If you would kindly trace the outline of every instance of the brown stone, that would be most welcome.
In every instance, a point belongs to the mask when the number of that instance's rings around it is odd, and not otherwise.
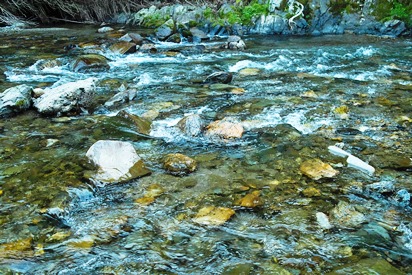
[[[127,54],[136,52],[136,47],[138,46],[134,43],[123,41],[121,41],[111,45],[109,49],[113,52],[121,54]]]

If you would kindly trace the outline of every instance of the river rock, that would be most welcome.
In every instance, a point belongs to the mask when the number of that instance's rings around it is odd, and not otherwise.
[[[144,134],[149,135],[151,130],[151,121],[150,121],[146,119],[130,113],[124,110],[122,110],[116,115],[118,116],[126,119],[133,122],[134,126],[135,125],[138,132]]]
[[[386,35],[396,37],[407,31],[407,30],[406,26],[404,22],[399,20],[388,20],[390,21],[386,21],[381,28],[380,31],[382,35]]]
[[[112,97],[106,102],[105,102],[104,106],[110,109],[110,108],[114,108],[119,106],[132,100],[136,97],[137,93],[137,90],[135,89],[128,89],[120,91]]]
[[[331,167],[329,164],[325,163],[318,159],[310,159],[302,163],[300,167],[300,171],[305,175],[312,179],[317,180],[321,179],[322,178],[332,178],[336,176],[339,172]]]
[[[336,207],[331,211],[330,215],[333,220],[334,223],[344,227],[348,227],[355,228],[361,226],[362,223],[366,222],[366,217],[361,213],[355,210],[354,206],[353,206],[348,203],[344,201],[340,201]]]
[[[352,274],[383,274],[400,275],[404,275],[405,273],[396,268],[390,264],[385,260],[381,258],[369,258],[367,259],[363,259],[355,263],[349,263],[338,267],[331,272],[325,274],[329,275]]]
[[[323,229],[324,229],[328,230],[332,228],[332,225],[330,224],[328,216],[325,213],[321,212],[317,212],[316,215],[316,219],[319,226]]]
[[[373,157],[371,159],[371,164],[382,169],[390,169],[403,170],[412,168],[412,159],[408,156],[401,153],[396,152],[392,151],[388,151],[382,150],[383,151],[378,151],[374,153]]]
[[[217,72],[213,73],[206,77],[206,78],[204,81],[204,83],[212,84],[214,83],[218,83],[227,84],[231,82],[233,78],[233,74],[231,72],[227,72],[219,71],[221,72]]]
[[[78,112],[80,108],[86,108],[90,107],[93,98],[95,93],[95,78],[89,78],[87,79],[68,83],[58,86],[54,88],[45,89],[45,93],[38,98],[33,100],[34,102],[34,106],[40,113],[45,114],[53,114],[74,112]]]
[[[198,136],[202,133],[204,126],[204,122],[201,117],[197,114],[193,114],[191,115],[185,116],[184,118],[180,120],[177,124],[180,130],[188,136],[192,136],[193,137]]]
[[[16,86],[5,90],[4,92],[0,94],[0,116],[10,115],[21,112],[30,108],[32,103],[31,95],[32,91],[32,87],[24,84],[22,85]]]
[[[194,222],[199,224],[206,225],[218,226],[223,224],[227,221],[235,214],[234,210],[230,208],[220,207],[210,206],[205,207],[201,208],[193,220]]]
[[[245,68],[239,71],[239,75],[244,76],[255,76],[260,74],[261,72],[261,70],[257,68]]]
[[[239,36],[231,35],[233,36],[229,36],[227,40],[227,48],[233,50],[244,50],[246,49],[246,45],[244,41]]]
[[[161,41],[163,41],[167,39],[167,38],[173,34],[173,29],[167,25],[165,24],[164,24],[158,28],[155,32],[156,37]]]
[[[128,36],[131,38],[132,42],[139,46],[143,44],[143,41],[144,39],[140,34],[136,33],[128,33]]]
[[[163,166],[166,171],[173,175],[177,175],[181,176],[186,175],[195,171],[197,167],[197,164],[195,160],[185,155],[178,153],[174,153],[176,154],[169,154],[164,158],[163,162]]]
[[[203,31],[196,27],[194,27],[190,29],[190,32],[193,39],[193,42],[199,42],[210,39],[209,38],[208,35]]]
[[[97,30],[98,33],[105,33],[114,31],[115,30],[111,27],[107,26],[103,27],[102,27]]]
[[[250,208],[254,208],[262,205],[262,201],[260,197],[260,191],[256,190],[251,193],[248,194],[235,203],[240,206]]]
[[[206,127],[206,135],[210,137],[214,137],[226,139],[237,138],[241,138],[243,134],[244,130],[243,126],[240,123],[234,122],[229,119],[226,118],[222,120],[218,120],[211,123]]]
[[[71,66],[71,70],[75,72],[82,72],[95,71],[106,70],[110,68],[108,64],[108,60],[104,56],[96,54],[88,54],[86,55],[82,55],[78,57],[72,62]]]
[[[146,52],[153,53],[151,54],[157,53],[157,49],[154,44],[150,43],[146,43],[148,44],[142,44],[139,50],[146,53]]]
[[[134,43],[124,41],[120,41],[110,46],[109,48],[112,52],[120,54],[128,54],[136,52],[137,48],[137,45]]]
[[[98,171],[90,179],[105,183],[125,182],[135,178],[144,176],[150,174],[150,170],[146,168],[143,162],[136,152],[132,144],[127,142],[107,140],[100,140],[92,145],[87,152],[86,156],[89,160],[91,162],[98,167]]]

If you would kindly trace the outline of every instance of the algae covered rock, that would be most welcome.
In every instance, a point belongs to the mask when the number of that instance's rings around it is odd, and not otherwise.
[[[94,180],[105,183],[123,182],[150,174],[150,170],[148,170],[143,162],[136,152],[132,144],[127,142],[107,140],[100,140],[91,146],[85,156],[99,169],[96,173],[92,175],[91,179]]]
[[[124,41],[120,41],[110,46],[110,48],[109,48],[112,52],[122,54],[128,54],[136,52],[137,48],[137,45],[134,43]]]
[[[406,274],[390,264],[386,260],[379,258],[371,258],[369,259],[363,259],[358,262],[354,263],[350,263],[335,269],[331,272],[327,273],[327,275],[352,274],[382,274],[401,275]]]
[[[196,216],[193,219],[194,222],[199,224],[216,226],[224,224],[227,221],[235,214],[234,210],[230,208],[222,207],[208,206],[200,209]]]
[[[318,159],[311,159],[302,163],[300,167],[300,171],[305,175],[312,179],[317,180],[318,180],[322,178],[332,178],[336,176],[339,172],[331,167],[329,164],[325,163]]]
[[[362,223],[366,222],[366,217],[355,209],[354,206],[344,201],[340,201],[336,207],[331,211],[330,215],[334,223],[344,227],[359,227]]]
[[[167,171],[173,175],[186,175],[195,171],[197,167],[197,164],[195,160],[189,157],[182,154],[177,153],[175,154],[169,154],[164,158],[163,162],[163,166],[166,170]]]
[[[31,97],[32,89],[30,86],[23,84],[24,85],[19,85],[8,89],[4,91],[4,92],[0,94],[0,116],[15,114],[30,108],[32,101]]]

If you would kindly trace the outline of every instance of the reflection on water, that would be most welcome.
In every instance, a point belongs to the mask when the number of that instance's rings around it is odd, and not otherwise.
[[[17,116],[0,120],[0,271],[33,274],[295,274],[338,272],[352,273],[361,269],[382,274],[412,273],[410,196],[412,97],[412,49],[410,40],[387,40],[375,37],[357,36],[291,37],[244,37],[248,48],[246,52],[233,52],[219,49],[220,40],[205,42],[206,50],[202,53],[190,51],[192,44],[161,44],[157,54],[139,53],[121,56],[111,53],[106,47],[111,41],[106,34],[97,34],[93,28],[87,26],[79,28],[70,27],[63,32],[26,33],[2,36],[0,51],[1,90],[24,83],[40,88],[92,77],[98,78],[95,112],[73,117],[44,117],[31,110]],[[85,158],[86,151],[95,141],[103,139],[131,141],[153,174],[127,183],[97,186],[87,180],[87,172],[93,169]],[[199,114],[207,123],[228,117],[240,123],[246,131],[241,139],[223,141],[204,136],[188,137],[176,126],[180,119],[190,114]],[[91,42],[93,50],[109,58],[110,69],[102,72],[76,73],[70,71],[70,63],[77,53],[64,51],[64,45]],[[176,177],[165,173],[161,161],[166,154],[179,152],[198,161],[198,170],[186,177]],[[235,209],[236,214],[221,226],[202,226],[192,220],[205,205]],[[341,172],[334,179],[313,180],[302,174],[301,165],[307,159],[320,159]],[[336,144],[374,166],[378,171],[372,176],[347,167],[345,160],[329,153],[327,147]],[[133,124],[114,116],[121,109],[153,120],[150,136],[140,135]],[[234,74],[233,87],[198,84],[215,71],[229,71]],[[136,89],[136,98],[111,108],[103,107],[104,102],[121,89]],[[332,225],[330,229],[320,226],[319,212],[325,213]],[[343,216],[336,212],[343,201],[348,203]],[[40,66],[49,60],[57,60],[54,66]],[[252,197],[248,207],[241,203]]]

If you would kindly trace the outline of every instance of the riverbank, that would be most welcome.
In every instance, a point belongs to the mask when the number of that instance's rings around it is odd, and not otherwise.
[[[104,3],[101,8],[91,6],[82,12],[72,10],[60,11],[58,16],[53,14],[33,15],[36,22],[51,24],[58,22],[72,22],[97,24],[108,23],[130,25],[152,28],[161,33],[160,40],[165,39],[174,34],[179,33],[182,37],[186,37],[191,28],[196,27],[209,36],[261,34],[268,35],[274,34],[287,35],[316,35],[339,34],[365,34],[394,37],[411,35],[412,17],[411,19],[412,4],[403,0],[392,2],[385,0],[370,0],[364,1],[340,0],[333,1],[327,0],[272,0],[268,1],[260,1],[228,2],[223,4],[216,1],[201,2],[195,5],[183,4],[166,5],[149,1],[139,5],[131,5],[128,0],[107,6],[103,13]],[[20,28],[27,26],[25,18],[9,13],[7,18],[3,8],[0,12],[0,22]],[[36,7],[31,7],[33,13]],[[59,10],[59,5],[55,9]]]

